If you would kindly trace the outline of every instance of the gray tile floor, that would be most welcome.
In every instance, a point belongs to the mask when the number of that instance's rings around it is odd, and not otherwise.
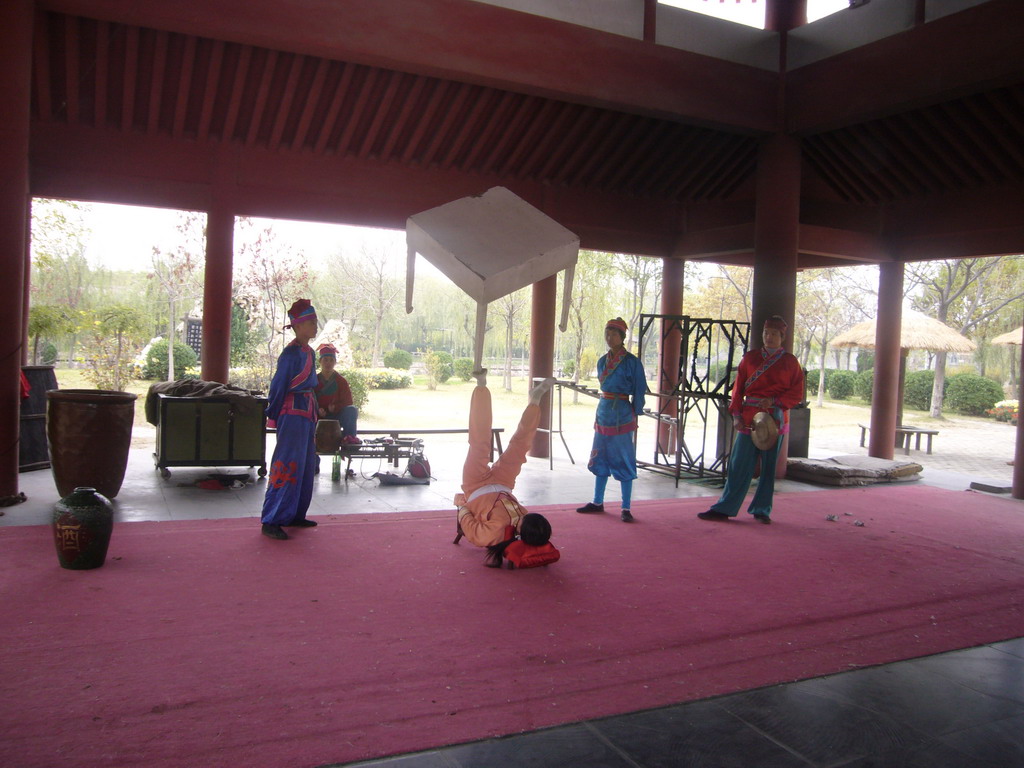
[[[651,768],[674,766],[727,766],[913,767],[1024,766],[1024,637],[1002,643],[658,709],[366,763],[383,768],[567,768],[571,766]],[[194,485],[212,472],[245,473],[246,469],[182,468],[165,481],[153,468],[151,434],[137,429],[125,482],[115,502],[116,519],[122,522],[250,517],[257,523],[266,484],[252,473],[243,489],[203,491]],[[328,461],[317,479],[310,515],[453,509],[451,500],[459,485],[466,437],[432,437],[426,447],[436,479],[428,486],[382,487],[372,473],[397,469],[370,462],[353,462],[358,476],[350,482],[331,482]],[[525,506],[590,500],[593,480],[585,466],[587,444],[571,445],[576,464],[556,445],[552,471],[547,460],[529,459],[515,489]],[[57,494],[49,469],[20,475],[27,502],[4,510],[0,525],[48,525]],[[644,471],[634,487],[635,499],[717,497],[721,488],[706,482],[680,482]],[[947,457],[927,462],[920,482],[961,491],[980,476],[955,471],[972,468]],[[859,452],[854,444],[824,444],[811,452],[817,457]],[[779,492],[814,492],[819,487],[783,480],[776,485]],[[610,508],[618,509],[618,493],[612,482],[607,498]],[[998,468],[1006,476],[1005,460]]]
[[[1024,638],[989,645],[710,699],[419,753],[354,764],[365,768],[564,768],[666,768],[706,766],[712,768],[897,768],[1007,768],[1024,765]]]

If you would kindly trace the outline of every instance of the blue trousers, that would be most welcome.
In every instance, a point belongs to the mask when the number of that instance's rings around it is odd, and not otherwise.
[[[731,517],[737,516],[752,480],[758,454],[761,458],[761,470],[755,493],[747,511],[753,515],[770,516],[772,506],[776,465],[782,438],[781,434],[774,446],[767,450],[759,450],[754,444],[749,434],[737,433],[730,459],[725,488],[720,498],[710,509]]]
[[[358,409],[353,405],[343,407],[339,416],[340,423],[342,430],[344,436],[356,436],[357,426]]]
[[[267,488],[261,518],[262,524],[289,525],[295,521],[304,519],[311,501],[314,475],[318,462],[314,440],[315,422],[300,416],[284,415],[277,420],[277,440],[267,481]]]

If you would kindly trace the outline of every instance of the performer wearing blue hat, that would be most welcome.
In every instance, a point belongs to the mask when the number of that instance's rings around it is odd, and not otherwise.
[[[277,436],[261,518],[263,534],[274,539],[288,539],[281,526],[312,527],[317,523],[305,517],[312,497],[313,479],[317,464],[315,445],[315,429],[317,418],[317,405],[315,390],[318,382],[310,340],[316,336],[318,325],[315,310],[308,299],[300,299],[288,310],[289,324],[284,327],[293,329],[295,338],[281,353],[270,389],[267,413],[269,427],[276,422]]]

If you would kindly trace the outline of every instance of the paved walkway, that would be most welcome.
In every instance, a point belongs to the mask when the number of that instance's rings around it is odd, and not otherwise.
[[[926,438],[922,438],[922,450],[912,449],[907,457],[898,449],[894,458],[908,458],[924,466],[923,478],[930,483],[952,488],[966,488],[974,481],[987,482],[994,485],[1009,487],[1012,482],[1013,466],[1007,463],[1013,460],[1017,428],[1007,423],[991,422],[953,416],[932,424],[940,433],[933,438],[933,452],[930,456],[925,450]],[[857,426],[847,426],[815,429],[813,411],[809,453],[813,459],[845,454],[867,455],[867,449],[859,446],[860,430]]]

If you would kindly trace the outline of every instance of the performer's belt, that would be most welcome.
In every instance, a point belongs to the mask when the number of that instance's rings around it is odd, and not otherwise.
[[[748,407],[760,407],[763,399],[762,397],[746,396],[743,400],[743,406]]]
[[[629,395],[624,393],[605,392],[601,392],[600,394],[603,399],[629,400]]]

